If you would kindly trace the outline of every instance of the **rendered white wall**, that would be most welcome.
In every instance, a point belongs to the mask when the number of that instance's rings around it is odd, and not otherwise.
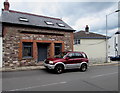
[[[2,67],[2,26],[1,19],[1,15],[0,17],[0,67]]]
[[[118,36],[118,55],[120,55],[120,33]]]
[[[2,37],[0,37],[0,67],[2,67]]]
[[[115,56],[115,43],[114,40],[115,42],[115,37],[117,36],[113,35],[108,41],[108,56]]]
[[[115,51],[115,44],[119,44],[116,46],[116,48],[118,51],[118,55],[120,55],[120,34],[114,34],[108,41],[108,56],[116,56],[117,55]],[[115,39],[116,37],[116,41]]]
[[[74,51],[82,51],[86,53],[88,57],[91,62],[105,62],[106,56],[106,44],[105,39],[81,39],[81,44],[79,45],[74,45]]]

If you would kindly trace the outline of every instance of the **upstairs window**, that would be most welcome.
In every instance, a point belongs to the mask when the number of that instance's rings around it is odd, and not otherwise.
[[[19,21],[28,22],[29,20],[27,18],[21,17],[20,16]]]
[[[57,23],[57,25],[61,27],[65,27],[65,25],[61,23]]]
[[[49,21],[45,21],[46,24],[49,25],[54,25],[53,22]]]
[[[80,44],[80,39],[75,39],[74,41],[74,45]]]

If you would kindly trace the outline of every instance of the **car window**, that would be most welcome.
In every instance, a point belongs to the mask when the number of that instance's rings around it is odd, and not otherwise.
[[[82,54],[80,53],[75,53],[75,58],[84,58]]]
[[[75,54],[73,53],[69,53],[67,57],[71,58],[70,59],[74,58]]]
[[[84,54],[82,54],[84,58],[87,58],[87,55],[83,53]]]

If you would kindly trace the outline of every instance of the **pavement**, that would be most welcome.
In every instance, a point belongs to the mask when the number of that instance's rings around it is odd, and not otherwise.
[[[31,66],[17,67],[6,67],[0,68],[0,72],[4,72],[15,71],[20,71],[33,70],[38,70],[46,68],[42,65],[38,66]],[[89,66],[99,66],[112,65],[119,65],[120,62],[116,61],[110,61],[112,62],[104,63],[99,63],[89,64]]]

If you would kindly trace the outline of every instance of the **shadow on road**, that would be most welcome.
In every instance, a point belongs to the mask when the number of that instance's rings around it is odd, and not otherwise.
[[[63,73],[69,73],[74,72],[78,72],[85,73],[83,72],[78,69],[67,69],[66,71],[65,69]],[[41,69],[46,73],[51,74],[55,74],[55,71],[53,70],[45,69]]]

